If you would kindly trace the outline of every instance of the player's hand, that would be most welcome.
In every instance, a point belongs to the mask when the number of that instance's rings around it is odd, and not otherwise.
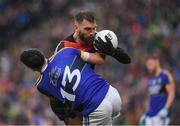
[[[106,42],[105,42],[99,37],[96,39],[94,45],[97,50],[97,52],[102,53],[108,55],[112,55],[115,49],[112,44],[110,39],[106,36],[105,35]]]
[[[112,44],[110,39],[106,36],[105,35],[106,42],[104,42],[99,36],[97,41],[96,39],[94,44],[95,48],[97,48],[97,52],[107,54],[105,55],[109,55],[113,57],[119,61],[121,63],[125,64],[129,64],[131,61],[131,59],[129,55],[121,48],[120,47],[114,48]]]
[[[144,126],[145,124],[146,116],[145,112],[140,118],[139,123],[140,126]]]
[[[169,109],[165,107],[163,109],[162,108],[158,114],[158,116],[163,117],[167,117],[168,115]]]

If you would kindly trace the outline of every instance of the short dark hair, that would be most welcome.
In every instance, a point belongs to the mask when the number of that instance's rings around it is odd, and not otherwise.
[[[27,66],[28,67],[34,70],[40,70],[42,67],[45,61],[45,57],[44,56],[39,50],[35,49],[29,49],[24,51],[23,51],[20,56],[20,58],[21,62]]]
[[[159,59],[159,56],[155,55],[147,55],[146,59]]]
[[[150,59],[156,60],[160,60],[160,57],[158,55],[152,54],[147,54],[144,58],[144,62],[148,61]]]
[[[78,22],[79,23],[81,23],[84,19],[90,22],[95,22],[96,18],[95,20],[95,14],[93,12],[89,11],[82,11],[78,13],[74,16],[74,20]]]

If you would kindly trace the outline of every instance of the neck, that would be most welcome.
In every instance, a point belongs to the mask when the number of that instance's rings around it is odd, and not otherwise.
[[[161,67],[158,67],[156,71],[156,74],[155,75],[157,76],[161,73],[162,69]]]

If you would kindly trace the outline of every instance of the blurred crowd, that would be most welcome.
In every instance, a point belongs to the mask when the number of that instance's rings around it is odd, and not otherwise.
[[[1,0],[0,3],[0,83],[0,125],[9,124],[26,124],[37,125],[50,124],[48,125],[63,124],[53,113],[50,108],[48,98],[38,93],[34,84],[36,80],[36,74],[34,74],[29,69],[25,68],[19,60],[19,55],[22,50],[29,48],[38,48],[48,57],[52,55],[58,42],[67,36],[73,33],[72,20],[73,15],[82,10],[90,10],[94,11],[97,17],[98,30],[107,29],[113,30],[117,34],[119,41],[119,46],[127,50],[132,58],[132,63],[129,65],[124,65],[120,64],[111,57],[107,57],[107,62],[103,65],[96,66],[96,71],[104,77],[111,84],[119,90],[123,101],[122,112],[121,117],[117,120],[119,124],[138,124],[139,118],[145,110],[144,104],[145,104],[147,93],[147,72],[143,63],[143,57],[148,53],[159,55],[161,57],[162,65],[171,71],[174,77],[176,85],[176,98],[172,108],[172,115],[171,124],[180,124],[180,107],[180,59],[178,54],[180,54],[180,0],[174,0],[173,2],[170,0],[163,1],[163,0],[95,0],[88,1],[84,0],[30,0]]]

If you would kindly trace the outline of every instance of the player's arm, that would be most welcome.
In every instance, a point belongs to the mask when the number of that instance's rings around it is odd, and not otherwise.
[[[98,65],[103,64],[105,63],[105,55],[95,52],[96,53],[91,53],[90,52],[89,63],[94,64],[100,64]]]
[[[108,55],[113,57],[121,63],[126,64],[127,64],[131,63],[131,59],[129,55],[121,48],[120,47],[116,48],[114,48],[112,44],[110,39],[106,36],[105,37],[105,38],[107,42],[105,42],[99,37],[98,36],[98,40],[95,40],[95,44],[93,45],[98,49],[96,50],[100,53],[104,53],[102,54]]]
[[[167,73],[169,81],[169,84],[166,85],[165,88],[167,92],[168,96],[167,101],[165,105],[166,108],[170,108],[174,100],[175,96],[175,84],[172,76],[168,71]]]
[[[147,84],[146,86],[146,90],[144,91],[145,97],[144,102],[143,100],[142,108],[143,112],[139,119],[139,125],[144,125],[145,121],[147,117],[147,111],[149,107],[149,98],[150,100],[149,96],[150,97],[148,93],[146,93],[147,91]]]
[[[166,104],[165,105],[158,114],[160,117],[167,117],[169,109],[171,106],[174,100],[175,96],[175,86],[174,81],[172,76],[169,72],[165,72],[167,73],[167,77],[164,78],[165,82],[166,86],[165,84],[165,89],[168,95]]]
[[[81,51],[81,58],[82,60],[91,64],[103,64],[105,61],[105,57],[102,57],[104,56],[98,53],[92,53]]]
[[[91,53],[91,54],[90,58],[89,63],[97,65],[95,64],[104,64],[105,62],[105,55],[95,52],[96,53]],[[54,53],[57,53],[60,49],[64,48],[63,42],[60,42],[57,46]]]

